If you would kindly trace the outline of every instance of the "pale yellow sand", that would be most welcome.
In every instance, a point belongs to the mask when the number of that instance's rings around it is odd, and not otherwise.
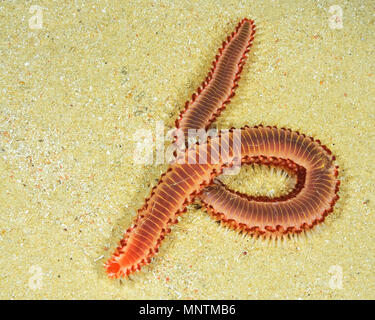
[[[366,299],[375,297],[374,256],[375,252],[374,185],[375,120],[374,116],[375,60],[375,21],[373,1],[233,1],[223,0],[183,1],[116,1],[109,4],[98,1],[37,1],[25,3],[21,1],[1,1],[0,9],[0,299],[142,298],[171,299],[227,298],[325,299],[340,298]],[[228,230],[215,222],[203,211],[192,205],[164,242],[160,252],[150,265],[128,280],[116,281],[107,279],[102,266],[166,165],[146,166],[133,164],[133,133],[138,129],[155,128],[156,121],[164,121],[170,129],[180,109],[206,75],[218,47],[241,18],[245,16],[256,20],[257,30],[256,39],[234,100],[217,122],[222,129],[262,123],[292,128],[319,139],[336,154],[342,183],[341,198],[335,210],[318,233],[312,233],[310,238],[291,241],[275,247]],[[30,4],[43,6],[43,29],[29,29]],[[343,29],[331,29],[328,22],[330,5],[340,5],[343,12]],[[253,185],[248,172],[246,184],[242,188]]]

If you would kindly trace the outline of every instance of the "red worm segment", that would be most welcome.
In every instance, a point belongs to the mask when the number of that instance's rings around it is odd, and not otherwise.
[[[324,221],[325,217],[330,213],[339,197],[337,193],[339,188],[338,167],[334,165],[335,158],[327,148],[311,138],[290,130],[259,126],[254,128],[246,127],[241,136],[241,145],[242,163],[250,164],[257,163],[282,167],[297,174],[297,183],[295,189],[287,195],[279,198],[253,197],[230,190],[222,184],[212,184],[204,189],[200,197],[203,203],[216,220],[220,220],[234,229],[241,230],[254,235],[271,235],[280,236],[290,233],[298,233],[307,230]]]
[[[219,136],[211,138],[205,143],[189,149],[181,156],[186,163],[173,163],[162,176],[141,208],[132,226],[128,229],[115,252],[105,266],[109,277],[127,276],[150,262],[151,258],[156,254],[161,243],[179,214],[186,211],[186,206],[197,197],[201,199],[209,212],[217,219],[233,228],[257,235],[279,235],[302,232],[323,221],[328,213],[332,211],[338,196],[339,181],[337,168],[334,164],[334,157],[329,150],[318,141],[290,130],[259,126],[254,128],[245,127],[241,129],[241,141],[240,148],[233,148],[233,128],[229,132],[229,143]],[[175,124],[186,134],[188,129],[196,129],[207,128],[220,113],[233,96],[255,32],[255,26],[252,20],[243,19],[220,49],[209,75],[188,103]],[[235,158],[242,160],[242,164],[256,163],[281,167],[297,175],[297,182],[294,190],[287,195],[279,198],[253,197],[233,191],[219,183],[214,183],[213,179],[221,174],[224,168],[232,165]],[[207,157],[208,162],[204,164],[193,164],[192,159],[199,160],[202,155]],[[230,149],[228,153],[220,152],[224,144]],[[219,161],[213,162],[213,158]]]
[[[237,26],[234,32],[231,33],[223,43],[218,55],[216,55],[213,65],[205,80],[192,96],[191,100],[186,102],[185,107],[176,121],[176,128],[181,129],[186,139],[188,135],[188,129],[196,129],[207,128],[219,115],[234,95],[240,79],[240,74],[247,58],[247,55],[254,39],[255,31],[255,26],[254,21],[244,18]]]
[[[211,182],[211,176],[212,168],[209,164],[203,165],[190,165],[172,165],[162,177],[156,187],[153,188],[151,195],[146,201],[144,206],[140,209],[133,225],[127,230],[123,239],[110,260],[105,265],[109,277],[116,277],[127,276],[131,273],[139,269],[144,265],[149,263],[152,256],[157,253],[161,242],[164,238],[166,234],[170,232],[170,225],[177,222],[177,215],[186,211],[186,207],[194,198],[200,190]]]

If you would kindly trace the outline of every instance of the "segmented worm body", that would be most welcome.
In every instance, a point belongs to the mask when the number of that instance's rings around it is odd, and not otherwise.
[[[205,80],[198,89],[192,96],[191,100],[186,102],[184,110],[180,113],[180,117],[176,121],[176,127],[182,130],[186,138],[190,129],[196,129],[207,128],[216,118],[230,101],[235,94],[235,90],[238,86],[238,82],[255,34],[255,26],[252,20],[243,19],[238,25],[233,33],[227,37],[215,58],[213,65]]]
[[[133,224],[126,232],[114,254],[106,264],[106,271],[110,277],[127,276],[149,262],[156,253],[166,234],[170,232],[170,226],[177,221],[177,216],[186,211],[186,206],[196,198],[200,199],[207,209],[214,217],[230,227],[255,235],[271,235],[280,236],[291,233],[298,233],[311,228],[324,220],[331,211],[338,198],[339,181],[337,168],[334,164],[334,157],[327,147],[323,146],[320,142],[297,132],[282,128],[257,126],[253,128],[247,127],[239,129],[240,145],[236,147],[235,129],[230,129],[226,139],[219,135],[185,150],[161,177],[158,184],[153,188],[143,207],[138,210],[138,214]],[[189,129],[207,128],[227,105],[234,94],[244,64],[255,33],[255,26],[252,20],[243,19],[223,44],[206,79],[185,107],[175,125],[186,134]],[[234,191],[214,179],[222,173],[223,169],[232,166],[236,158],[243,164],[255,163],[280,167],[297,176],[297,182],[294,189],[287,195],[278,198],[254,197]],[[207,159],[205,163],[199,164],[200,157]],[[227,152],[221,152],[225,144]]]

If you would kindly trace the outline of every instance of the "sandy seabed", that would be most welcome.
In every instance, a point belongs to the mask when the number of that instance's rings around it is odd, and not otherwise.
[[[374,217],[375,83],[375,12],[373,1],[234,1],[230,0],[178,1],[38,1],[1,1],[0,9],[0,299],[7,299],[297,299],[369,299],[375,297],[375,221]],[[222,128],[262,124],[290,128],[319,139],[333,151],[340,167],[340,201],[322,227],[306,236],[275,245],[250,238],[222,227],[196,205],[191,206],[163,243],[160,252],[149,265],[127,280],[108,280],[103,265],[153,186],[168,165],[141,165],[134,163],[134,132],[143,129],[154,129],[158,121],[164,121],[167,130],[172,128],[179,111],[204,78],[221,43],[243,17],[255,19],[257,27],[256,37],[235,98],[216,123]],[[270,188],[257,172],[240,173],[243,190]],[[43,17],[31,18],[39,12],[30,10],[31,5],[38,5]],[[343,18],[331,22],[332,15],[341,13]],[[329,12],[332,5],[338,5],[340,9]]]

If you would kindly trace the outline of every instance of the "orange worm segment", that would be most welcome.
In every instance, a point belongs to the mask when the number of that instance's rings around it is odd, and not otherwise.
[[[241,140],[242,154],[242,163],[257,163],[281,167],[294,171],[297,175],[297,183],[295,189],[287,195],[278,198],[254,197],[230,190],[223,184],[214,183],[204,189],[199,197],[209,212],[216,220],[220,220],[230,227],[255,235],[271,235],[280,236],[292,233],[298,233],[307,230],[324,221],[325,217],[330,213],[339,197],[337,193],[339,188],[338,167],[334,165],[335,158],[327,148],[311,138],[297,132],[271,127],[258,126],[254,128],[246,128]]]
[[[234,32],[231,33],[223,43],[218,55],[216,55],[213,65],[205,80],[192,96],[191,100],[186,102],[185,107],[176,121],[176,128],[181,129],[186,138],[188,134],[188,129],[196,129],[207,128],[219,115],[234,95],[240,79],[240,74],[246,61],[248,53],[253,42],[256,30],[254,21],[244,18],[237,26]]]

